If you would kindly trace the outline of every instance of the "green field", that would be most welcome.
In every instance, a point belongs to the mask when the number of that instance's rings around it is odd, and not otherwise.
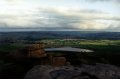
[[[68,46],[72,47],[83,48],[94,50],[96,52],[115,52],[113,53],[118,52],[120,52],[120,48],[119,50],[120,46],[120,40],[81,40],[77,39],[71,40],[66,40],[56,39],[54,40],[42,40],[43,43],[45,43],[46,47],[59,47],[66,46],[70,47]]]
[[[33,42],[30,43],[37,43],[41,42],[46,44],[45,45],[46,48],[51,47],[69,47],[83,48],[95,51],[91,53],[83,53],[85,54],[80,53],[74,54],[70,54],[66,56],[68,62],[69,60],[72,65],[90,64],[100,63],[111,64],[118,66],[120,66],[120,40],[89,40],[73,39],[46,39],[42,40]],[[28,43],[21,42],[17,43],[5,44],[0,44],[0,68],[4,71],[0,71],[5,74],[8,73],[13,76],[9,77],[13,79],[20,78],[22,78],[26,73],[26,72],[34,66],[33,63],[34,63],[32,59],[28,60],[30,61],[23,60],[23,61],[12,59],[8,57],[9,55],[10,54],[15,53],[13,52],[22,48],[27,44],[28,46],[29,41],[26,42]],[[16,77],[14,78],[11,77],[14,76],[16,75]],[[54,53],[54,54],[59,55],[58,53]],[[5,75],[4,77],[6,77]]]
[[[119,61],[120,59],[120,40],[87,40],[73,39],[75,40],[71,39],[73,40],[69,39],[70,40],[66,39],[68,40],[62,39],[64,40],[58,39],[53,39],[55,40],[51,39],[53,40],[42,40],[43,43],[45,43],[46,47],[62,47],[66,46],[71,47],[83,48],[93,50],[94,52],[93,51],[92,56],[88,54],[84,55],[79,54],[75,56],[70,55],[72,56],[72,61],[73,59],[75,63],[77,60],[88,62],[91,63],[95,62],[96,63],[107,63],[111,64],[120,65]]]
[[[83,40],[79,39],[45,39],[43,40],[37,41],[35,42],[40,42],[45,43],[45,46],[46,48],[51,47],[51,48],[54,47],[67,47],[65,46],[70,47],[83,48],[93,50],[94,52],[93,51],[92,56],[88,54],[84,55],[79,54],[75,56],[69,55],[73,58],[71,59],[76,61],[73,62],[76,62],[78,60],[82,60],[86,61],[87,59],[87,61],[100,62],[104,63],[106,62],[111,64],[120,65],[119,61],[120,59],[120,40],[85,40],[81,39]],[[14,52],[14,51],[24,47],[24,45],[26,45],[26,43],[24,44],[25,43],[20,42],[22,43],[18,43],[8,44],[0,45],[0,58],[3,54],[3,56],[7,56],[5,55],[13,52]]]

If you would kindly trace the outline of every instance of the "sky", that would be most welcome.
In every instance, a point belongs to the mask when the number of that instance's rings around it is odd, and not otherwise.
[[[0,31],[111,31],[120,32],[120,0],[0,0]]]

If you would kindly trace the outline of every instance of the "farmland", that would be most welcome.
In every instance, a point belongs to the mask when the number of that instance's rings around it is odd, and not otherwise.
[[[15,51],[25,47],[27,45],[31,43],[41,43],[41,42],[45,44],[45,48],[60,47],[70,47],[81,48],[93,50],[95,52],[83,54],[79,53],[72,55],[74,54],[69,54],[67,58],[69,58],[69,61],[71,61],[71,64],[74,65],[80,65],[81,63],[86,64],[91,64],[100,63],[111,64],[115,65],[120,66],[119,59],[120,61],[120,40],[94,40],[78,39],[41,39],[43,40],[38,40],[33,42],[27,40],[23,41],[18,40],[20,41],[19,42],[9,43],[0,44],[0,66],[4,71],[4,73],[11,73],[11,74],[10,78],[16,79],[17,77],[21,77],[33,66],[32,61],[27,61],[25,60],[21,62],[14,59],[14,60],[8,55],[12,55]],[[16,75],[16,77],[14,78],[12,76]],[[6,78],[7,76],[2,75]],[[57,52],[56,54],[58,54]]]
[[[90,59],[86,58],[89,57],[86,55],[82,58],[84,59],[85,58],[89,59],[88,60],[88,61],[90,60],[92,61],[96,60],[98,63],[99,62],[105,62],[101,60],[104,60],[107,61],[112,64],[119,65],[120,63],[118,62],[120,54],[120,40],[93,40],[77,39],[42,39],[44,40],[36,41],[33,43],[37,43],[41,42],[45,44],[45,48],[60,47],[71,47],[80,48],[89,49],[94,51],[94,53],[92,53],[92,57],[90,57]],[[22,41],[21,43],[20,42],[18,43],[7,44],[1,45],[0,46],[1,57],[2,55],[7,56],[5,55],[13,52],[14,52],[14,51],[23,47],[27,44],[25,42],[25,45]],[[91,60],[93,58],[97,58],[97,59]],[[77,59],[79,59],[80,55],[79,55]],[[97,61],[97,60],[100,60],[101,61]],[[71,58],[74,59],[74,58],[75,57]]]

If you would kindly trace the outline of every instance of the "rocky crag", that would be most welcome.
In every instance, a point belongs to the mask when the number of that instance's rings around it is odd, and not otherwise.
[[[24,79],[120,79],[120,68],[112,65],[106,64],[101,64],[91,65],[87,65],[83,64],[83,65],[75,67],[73,66],[64,66],[58,67],[47,65],[40,65],[36,66],[29,71],[26,75]]]

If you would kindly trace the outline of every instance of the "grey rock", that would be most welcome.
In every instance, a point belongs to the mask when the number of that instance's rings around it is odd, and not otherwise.
[[[120,79],[120,68],[112,65],[106,64],[101,64],[91,65],[87,65],[83,64],[81,67],[67,66],[57,67],[46,65],[40,65],[36,66],[29,71],[26,75],[24,79]]]

